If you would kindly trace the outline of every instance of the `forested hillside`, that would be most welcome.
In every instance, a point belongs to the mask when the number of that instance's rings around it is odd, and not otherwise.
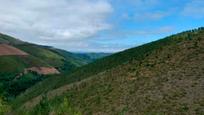
[[[14,101],[13,106],[19,113],[23,114],[22,108],[27,108],[29,114],[88,114],[134,114],[195,114],[203,114],[204,100],[203,96],[204,94],[203,86],[204,82],[203,75],[204,77],[204,62],[203,64],[204,56],[204,28],[200,28],[198,29],[192,30],[170,36],[160,40],[150,43],[115,54],[79,68],[72,73],[61,77],[62,78],[56,80],[56,77],[52,77],[40,83],[29,89],[23,94],[21,95]],[[45,86],[49,83],[49,87]]]
[[[0,96],[6,97],[7,100],[12,100],[18,95],[23,92],[28,88],[32,86],[38,82],[43,80],[53,75],[41,75],[31,72],[27,73],[26,71],[30,68],[47,68],[47,71],[52,69],[52,70],[56,69],[62,74],[68,73],[83,65],[87,64],[95,60],[85,59],[81,57],[76,54],[63,50],[63,51],[63,53],[57,51],[62,51],[58,49],[51,47],[38,45],[22,41],[13,37],[4,34],[0,34],[0,54],[0,67]],[[55,76],[59,76],[61,75],[57,75]]]

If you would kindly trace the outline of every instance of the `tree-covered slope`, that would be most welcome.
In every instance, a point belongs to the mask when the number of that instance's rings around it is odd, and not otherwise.
[[[14,72],[15,74],[16,70],[18,72],[22,72],[25,68],[35,66],[51,66],[61,68],[65,62],[63,62],[63,59],[66,60],[64,57],[56,53],[51,51],[48,49],[38,45],[32,44],[25,42],[19,40],[9,36],[8,35],[0,34],[0,43],[7,44],[8,44],[21,50],[29,54],[28,56],[0,56],[0,73],[10,73]],[[73,67],[75,66],[73,65],[72,65]],[[67,62],[68,64],[68,61]]]
[[[0,58],[0,96],[6,96],[7,98],[14,97],[21,93],[26,89],[30,87],[36,83],[46,78],[47,77],[42,77],[39,75],[34,75],[33,73],[29,73],[25,75],[23,75],[22,74],[26,68],[35,67],[54,67],[59,70],[61,74],[68,73],[83,65],[87,64],[91,60],[87,60],[80,57],[71,52],[63,51],[63,53],[57,52],[60,49],[56,49],[51,47],[38,45],[26,42],[24,42],[20,40],[7,35],[1,34],[0,35],[0,44],[7,44],[22,51],[27,53],[29,55],[1,55]],[[19,79],[15,79],[20,75],[22,75],[21,78]],[[4,50],[5,48],[4,49],[0,49],[0,50]]]
[[[41,65],[57,67],[59,70],[64,71],[70,71],[77,67],[87,64],[97,59],[107,56],[106,54],[102,55],[101,53],[95,53],[93,58],[92,53],[82,54],[84,55],[77,53],[72,53],[67,51],[54,48],[46,46],[44,46],[33,44],[26,42],[20,40],[4,34],[0,34],[0,43],[7,44],[11,45],[22,50],[23,51],[28,53],[30,55],[25,58],[26,57],[22,57],[18,58],[19,64],[20,65],[29,66],[41,66]],[[9,63],[9,61],[14,62],[14,61],[17,62],[16,57],[20,57],[18,56],[1,56],[0,59],[1,57],[0,61],[3,63],[7,63],[9,65],[8,68],[12,68],[12,63]],[[29,60],[29,62],[22,64],[22,60],[23,62],[25,60]],[[7,57],[9,58],[7,62],[5,59]],[[3,66],[5,66],[6,65],[0,64]],[[20,62],[19,59],[22,59]],[[12,70],[15,71],[15,70],[16,69]]]
[[[53,50],[69,59],[70,60],[72,60],[74,61],[72,62],[75,64],[79,66],[81,66],[95,61],[96,60],[106,57],[112,54],[110,53],[71,53],[64,50],[58,49],[53,49]],[[77,61],[75,61],[72,59],[74,59]]]
[[[20,40],[7,35],[0,33],[0,43],[13,44],[13,45],[16,44],[16,45],[19,44],[24,44],[26,43]]]
[[[176,114],[183,114],[188,113],[192,114],[203,113],[203,98],[204,90],[202,90],[203,78],[204,72],[203,74],[204,44],[204,31],[203,27],[198,29],[185,32],[175,35],[147,44],[118,53],[82,67],[78,69],[74,72],[58,79],[54,77],[48,79],[36,85],[17,98],[14,102],[14,107],[21,105],[32,107],[39,103],[41,98],[47,95],[47,98],[53,100],[40,103],[31,113],[46,111],[49,113],[55,111],[50,108],[54,108],[58,111],[60,105],[64,100],[68,99],[70,106],[83,114],[121,114],[125,113],[130,114]],[[47,104],[48,105],[42,111],[43,105],[41,104]],[[55,96],[64,94],[63,96],[54,98]],[[47,83],[49,83],[49,87],[45,87]],[[82,80],[82,82],[77,82]]]

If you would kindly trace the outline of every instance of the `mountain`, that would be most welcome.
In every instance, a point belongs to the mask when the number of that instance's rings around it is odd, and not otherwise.
[[[64,75],[59,78],[54,76],[47,79],[29,89],[24,93],[16,98],[13,102],[12,105],[15,112],[21,114],[28,113],[32,115],[41,114],[74,114],[78,115],[80,114],[91,115],[89,114],[106,115],[118,114],[122,115],[126,114],[130,115],[141,114],[202,114],[204,113],[204,97],[203,99],[204,92],[203,88],[204,80],[203,78],[204,74],[204,28],[198,28],[200,29],[191,30],[167,37],[163,39],[121,52],[112,55],[101,59],[77,69],[71,73]]]
[[[100,59],[104,57],[110,56],[112,53],[75,53],[76,56],[81,58],[87,61],[87,63],[93,62],[98,59]]]
[[[27,53],[20,50],[7,44],[0,44],[0,56],[16,55],[19,56],[28,56],[28,54]]]
[[[43,76],[41,75],[46,76],[50,74],[59,74],[59,72],[62,74],[68,73],[72,71],[81,66],[89,63],[96,59],[87,59],[70,52],[62,50],[47,46],[38,45],[22,41],[13,37],[3,34],[0,33],[0,96],[2,95],[11,98],[13,98],[33,85],[38,82],[43,80],[47,78],[48,77],[41,77]],[[61,75],[57,75],[55,76],[59,76]],[[102,57],[97,57],[100,58]]]
[[[71,53],[64,50],[58,49],[52,49],[54,50],[58,53],[64,56],[70,60],[74,60],[73,59],[69,57],[71,57],[75,58],[76,59],[72,62],[76,65],[81,66],[95,61],[95,60],[103,58],[108,56],[112,54],[110,53]]]
[[[0,33],[0,43],[3,44],[1,43],[6,44],[13,44],[14,45],[22,44],[26,43],[20,40],[7,35]]]

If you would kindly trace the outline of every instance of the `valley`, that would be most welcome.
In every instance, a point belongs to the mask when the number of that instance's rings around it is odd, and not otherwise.
[[[204,115],[204,7],[204,0],[0,0],[0,115]]]
[[[78,68],[70,73],[55,75],[43,80],[16,97],[11,104],[15,114],[23,114],[28,113],[32,115],[41,114],[55,114],[59,113],[66,114],[72,114],[76,115],[83,114],[87,115],[92,114],[126,114],[130,115],[139,114],[203,114],[203,92],[204,58],[204,29],[199,27],[199,29],[191,30],[167,37],[163,39],[117,53],[95,61],[91,63]]]

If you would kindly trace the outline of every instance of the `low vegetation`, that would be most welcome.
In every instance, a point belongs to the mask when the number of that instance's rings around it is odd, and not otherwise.
[[[40,103],[36,106],[37,107],[31,110],[28,110],[24,109],[17,111],[18,114],[25,115],[51,115],[49,114],[54,115],[83,115],[78,110],[73,107],[72,106],[67,98],[64,98],[61,100],[60,101],[56,100],[53,102],[51,104],[45,96]],[[56,105],[57,102],[58,104],[58,106],[54,106]]]
[[[0,55],[0,96],[1,96],[5,97],[7,101],[12,101],[18,95],[22,93],[27,89],[31,87],[35,84],[43,80],[52,76],[53,75],[48,75],[49,73],[45,75],[36,74],[36,72],[24,72],[29,68],[37,67],[46,68],[52,68],[52,70],[57,69],[56,72],[52,72],[50,69],[51,73],[58,73],[58,71],[62,74],[68,73],[85,64],[90,63],[90,60],[82,59],[82,57],[81,57],[76,54],[65,51],[62,53],[57,52],[58,49],[46,46],[42,46],[25,42],[22,41],[14,38],[10,36],[2,34],[0,34],[0,46],[1,44],[0,50],[3,50],[2,51]],[[27,55],[22,55],[25,51]],[[8,55],[4,55],[5,51]]]
[[[203,88],[204,80],[203,78],[204,74],[204,28],[199,28],[174,35],[121,52],[108,56],[109,54],[79,54],[75,54],[50,47],[37,45],[23,42],[6,35],[0,34],[0,43],[8,43],[21,50],[27,52],[30,56],[0,56],[0,114],[29,115],[89,115],[91,114],[106,115],[145,114],[170,114],[193,114],[202,115],[204,112],[204,92]],[[48,67],[56,67],[62,74],[45,76],[30,72],[21,74],[25,69],[34,66],[39,67],[43,66]],[[108,57],[97,59],[104,56]]]
[[[1,97],[0,100],[0,115],[3,115],[9,112],[11,108],[10,107]]]
[[[203,61],[204,57],[204,28],[201,28],[185,32],[175,35],[147,44],[131,49],[113,55],[96,61],[95,62],[82,67],[67,75],[62,75],[60,79],[56,77],[51,77],[34,86],[15,99],[13,106],[17,110],[27,106],[20,106],[29,102],[31,108],[27,108],[29,113],[34,111],[29,111],[29,109],[36,110],[39,114],[46,111],[46,113],[61,114],[55,111],[53,113],[49,107],[53,108],[60,107],[63,102],[69,102],[69,108],[78,114],[122,114],[195,114],[202,115],[204,112],[203,108],[204,104],[203,98],[204,92],[202,86],[204,83],[203,75],[204,65]],[[41,105],[44,100],[46,100],[46,105],[50,105],[47,109]],[[38,96],[42,96],[42,101],[34,99]],[[36,105],[32,106],[32,101],[40,101]],[[49,87],[45,85],[49,83]],[[59,91],[63,91],[58,95]]]

